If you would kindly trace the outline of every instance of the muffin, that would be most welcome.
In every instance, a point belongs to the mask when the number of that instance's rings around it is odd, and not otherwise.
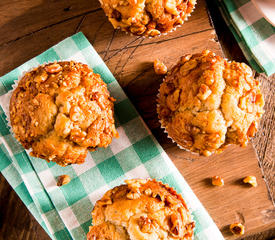
[[[191,215],[182,197],[174,189],[155,180],[149,180],[133,179],[131,180],[125,180],[126,184],[114,188],[106,192],[102,199],[97,201],[92,212],[93,221],[93,225],[90,229],[87,235],[88,240],[140,240],[151,240],[153,239],[174,240],[178,239],[183,240],[192,240],[195,223],[194,224]]]
[[[12,129],[17,140],[22,144],[25,149],[32,149],[31,155],[37,157],[42,158],[48,161],[53,161],[62,166],[70,164],[79,164],[84,162],[88,149],[93,150],[98,147],[107,147],[111,142],[113,137],[119,137],[115,128],[113,105],[114,99],[110,96],[105,83],[101,79],[99,74],[95,74],[87,65],[71,61],[67,62],[50,63],[40,66],[25,74],[19,82],[17,88],[13,91],[10,103],[10,118]]]
[[[115,29],[119,28],[127,32],[131,33],[135,35],[140,35],[149,37],[153,37],[161,34],[166,33],[172,30],[183,23],[187,18],[193,10],[197,0],[100,0],[103,9],[108,17],[109,20]]]
[[[199,54],[189,55],[182,57],[178,64],[169,72],[160,87],[158,99],[158,105],[157,110],[161,125],[172,139],[180,146],[185,149],[207,156],[213,153],[221,152],[227,144],[236,144],[242,146],[246,146],[249,139],[256,133],[258,124],[263,113],[264,100],[259,87],[259,82],[253,78],[251,69],[245,63],[230,62],[216,55],[208,49]]]

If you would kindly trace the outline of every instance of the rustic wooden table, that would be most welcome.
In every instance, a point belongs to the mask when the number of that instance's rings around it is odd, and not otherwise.
[[[179,149],[170,141],[159,127],[155,110],[155,96],[162,79],[154,74],[152,67],[152,61],[158,57],[170,67],[177,61],[180,56],[188,52],[198,52],[205,48],[209,48],[230,59],[245,61],[243,56],[231,33],[227,29],[213,1],[208,0],[208,9],[204,0],[200,0],[189,21],[176,31],[167,35],[153,39],[147,39],[130,36],[113,29],[100,8],[98,1],[76,0],[12,0],[0,0],[0,76],[6,73],[65,38],[79,31],[84,33],[99,53],[122,86],[153,133],[184,176],[227,239],[236,239],[228,231],[228,225],[234,221],[243,221],[247,227],[245,240],[260,239],[272,239],[275,235],[275,216],[274,203],[275,195],[274,162],[275,124],[274,106],[275,76],[267,77],[262,74],[255,74],[261,82],[266,101],[265,114],[261,123],[261,127],[253,142],[258,158],[251,143],[247,148],[230,147],[224,154],[215,156],[211,158],[201,158],[195,157]],[[1,174],[0,176],[0,239],[50,239],[32,216]],[[249,189],[239,184],[239,179],[248,174],[252,174],[258,176],[259,186],[255,189]],[[222,174],[226,180],[226,187],[218,190],[209,185],[207,178],[217,174]],[[216,35],[213,25],[207,14],[207,9],[210,10],[217,33]]]

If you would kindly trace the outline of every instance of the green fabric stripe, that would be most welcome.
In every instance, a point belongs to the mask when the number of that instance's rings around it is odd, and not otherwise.
[[[223,17],[238,43],[249,63],[257,72],[264,72],[268,75],[275,73],[275,60],[269,57],[267,53],[264,53],[260,47],[258,47],[261,42],[275,34],[274,30],[275,28],[270,24],[263,18],[262,18],[249,26],[248,25],[243,17],[238,10],[238,8],[251,1],[224,0],[216,0],[217,5],[220,10]]]
[[[10,158],[4,145],[2,144],[0,144],[0,171],[4,170],[4,169],[10,165],[12,161],[11,162],[11,158]]]
[[[234,11],[245,4],[249,2],[251,0],[240,0],[236,1],[228,0],[224,0],[224,3],[228,9],[229,12],[233,12]]]

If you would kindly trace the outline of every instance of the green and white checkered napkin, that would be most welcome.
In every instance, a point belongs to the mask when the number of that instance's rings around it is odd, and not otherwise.
[[[265,19],[259,12],[250,0],[216,0],[223,17],[238,43],[250,65],[258,72],[265,72],[268,76],[275,73],[275,28],[268,22]]]
[[[0,78],[0,112],[0,170],[5,177],[40,224],[53,239],[86,239],[88,228],[91,223],[91,212],[96,201],[109,189],[122,183],[125,178],[155,178],[172,186],[182,194],[192,212],[193,217],[196,222],[195,239],[213,239],[218,240],[223,238],[215,224],[194,194],[186,182],[148,129],[139,115],[107,67],[81,32],[66,39],[4,76]],[[72,165],[63,168],[52,162],[48,163],[43,160],[31,157],[15,139],[11,133],[6,120],[6,115],[8,111],[8,105],[7,101],[9,93],[15,80],[25,71],[40,64],[56,60],[73,60],[88,64],[95,72],[100,74],[104,81],[108,84],[108,88],[112,96],[116,98],[115,107],[115,116],[120,139],[114,139],[111,145],[107,148],[88,153],[85,163],[81,165]],[[71,178],[71,182],[61,187],[56,186],[57,177],[63,174],[68,174]]]

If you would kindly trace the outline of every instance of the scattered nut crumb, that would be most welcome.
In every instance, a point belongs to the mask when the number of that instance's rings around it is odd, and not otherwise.
[[[247,183],[254,187],[257,187],[258,183],[257,185],[257,180],[255,176],[248,176],[244,178],[243,181],[245,183]]]
[[[70,181],[71,180],[69,175],[62,175],[58,177],[58,178],[57,186],[62,186],[69,183]]]
[[[243,224],[239,223],[234,223],[230,225],[230,231],[235,235],[243,235],[245,231],[245,228]]]
[[[223,181],[222,177],[218,176],[213,176],[212,179],[212,185],[217,186],[223,186],[224,184],[224,179]]]
[[[154,62],[154,69],[155,73],[159,75],[163,75],[167,73],[167,68],[165,64],[158,59],[155,59]]]

